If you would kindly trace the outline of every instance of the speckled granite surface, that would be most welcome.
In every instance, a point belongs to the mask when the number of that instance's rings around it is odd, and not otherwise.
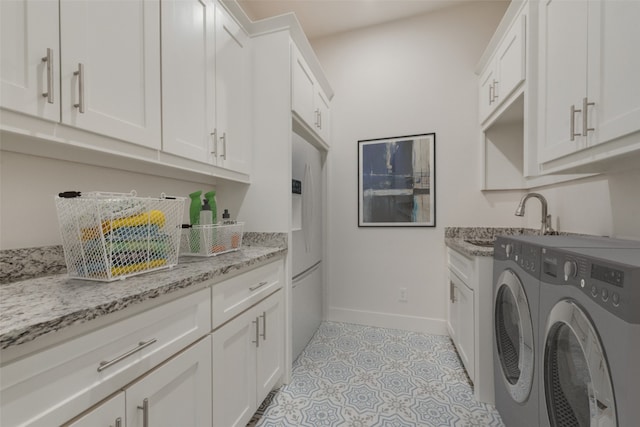
[[[231,273],[247,270],[258,264],[284,255],[287,249],[286,242],[286,234],[280,233],[272,236],[278,238],[279,246],[271,239],[259,236],[247,241],[254,245],[243,245],[241,250],[210,258],[181,257],[178,265],[171,269],[152,272],[109,283],[78,280],[71,280],[64,274],[56,274],[0,285],[0,350],[24,343],[51,332],[60,330],[71,325],[83,323],[101,316],[116,312],[132,305]],[[255,245],[260,241],[264,242],[264,246]]]
[[[482,242],[493,242],[500,235],[530,235],[532,236],[539,235],[539,229],[519,228],[480,227],[445,227],[445,245],[470,256],[493,256],[493,246],[489,247],[474,245],[465,240],[474,240]],[[589,236],[585,234],[563,232],[557,232],[558,235],[576,236],[578,235]]]
[[[450,247],[470,256],[493,256],[493,247],[478,246],[467,242],[464,240],[474,240],[484,242],[494,242],[497,235],[535,235],[539,233],[539,230],[523,228],[508,228],[486,227],[445,227],[445,244]]]
[[[62,246],[53,246],[18,249],[0,250],[0,285],[13,282],[46,275],[66,272],[66,268]]]

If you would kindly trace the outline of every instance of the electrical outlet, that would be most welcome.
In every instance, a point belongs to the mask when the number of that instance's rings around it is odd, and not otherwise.
[[[407,288],[405,287],[403,287],[399,289],[399,296],[398,301],[401,302],[407,302]]]

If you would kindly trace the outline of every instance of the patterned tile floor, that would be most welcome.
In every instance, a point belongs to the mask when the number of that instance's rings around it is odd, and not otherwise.
[[[264,415],[250,423],[259,427],[278,426],[307,426],[311,427],[340,426],[366,427],[463,426],[500,427],[504,425],[493,406],[475,401],[468,379],[449,337],[331,322],[324,322],[309,344],[294,363],[292,381],[264,402]]]

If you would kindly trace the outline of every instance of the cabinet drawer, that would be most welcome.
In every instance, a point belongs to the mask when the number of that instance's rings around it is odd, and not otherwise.
[[[270,294],[283,286],[283,263],[279,261],[255,269],[212,286],[212,327],[214,329],[244,311]]]
[[[474,270],[474,264],[473,260],[458,252],[452,249],[448,249],[448,260],[449,268],[473,290],[473,282],[472,278]]]
[[[205,289],[192,294],[137,314],[95,331],[18,360],[0,368],[2,409],[0,425],[13,426],[21,425],[44,426],[58,425],[86,409],[149,370],[210,331],[210,289]]]

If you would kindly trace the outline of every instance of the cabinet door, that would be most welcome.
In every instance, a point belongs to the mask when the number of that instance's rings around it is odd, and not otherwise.
[[[322,91],[316,88],[315,107],[315,129],[323,141],[329,144],[330,136],[330,125],[331,121],[330,110],[330,105],[328,99]]]
[[[595,130],[587,132],[589,146],[613,140],[640,130],[640,57],[638,53],[638,45],[640,41],[640,1],[605,1],[589,2],[589,21],[588,28],[589,58],[588,76],[589,80],[588,101],[593,102],[594,106],[588,106],[587,126]]]
[[[211,336],[207,337],[168,361],[126,389],[126,415],[127,427],[143,427],[147,426],[162,427],[199,427],[212,425],[211,412]]]
[[[310,127],[315,129],[314,124],[315,119],[314,114],[314,99],[315,95],[314,88],[314,77],[306,63],[295,46],[292,46],[292,110]]]
[[[582,100],[587,92],[587,32],[588,4],[592,2],[551,0],[540,2],[540,27],[539,110],[540,125],[539,132],[539,155],[542,162],[559,158],[585,147],[585,142],[583,138],[571,136],[573,123],[573,133],[581,132],[582,112],[571,113],[571,105],[577,110],[581,110]]]
[[[218,138],[218,165],[238,172],[249,173],[251,162],[251,148],[252,134],[250,125],[252,120],[251,107],[251,64],[250,39],[244,31],[222,7],[217,7],[216,17],[216,115]]]
[[[284,367],[284,313],[282,291],[278,291],[266,299],[256,307],[257,313],[259,320],[259,330],[260,340],[257,349],[257,402],[261,402],[273,388],[281,378]]]
[[[60,121],[59,53],[58,0],[1,0],[0,5],[0,106],[9,109],[55,121]]]
[[[453,283],[453,278],[449,277],[449,284],[448,288],[449,292],[448,313],[447,325],[449,334],[454,343],[458,344],[457,343],[459,339],[458,335],[459,323],[459,305],[457,301],[456,287],[454,281]],[[449,276],[453,275],[450,271]]]
[[[495,101],[494,88],[497,77],[494,66],[494,62],[492,60],[489,64],[487,69],[480,75],[479,84],[479,105],[480,123],[484,122],[485,120],[493,110],[493,105]]]
[[[161,127],[160,106],[160,17],[158,0],[109,1],[105,0],[88,1],[60,0],[62,116],[63,123],[90,131],[153,148],[160,148]]]
[[[526,58],[525,51],[526,23],[526,16],[522,14],[515,22],[501,43],[496,55],[495,64],[498,80],[494,87],[494,98],[496,101],[496,106],[508,98],[513,91],[525,80],[525,62]]]
[[[259,320],[254,310],[250,310],[235,318],[212,333],[213,393],[212,399],[213,405],[213,426],[218,427],[244,427],[249,421],[257,408],[256,393],[256,346],[260,339],[258,327]]]
[[[163,106],[162,111],[163,125],[162,149],[169,153],[203,162],[215,162],[213,157],[215,133],[215,4],[211,0],[162,0],[162,88]]]
[[[125,427],[125,393],[121,392],[113,397],[97,406],[73,421],[65,424],[61,427]]]
[[[475,378],[475,371],[474,367],[475,363],[474,328],[474,292],[463,283],[456,283],[456,302],[459,306],[459,310],[458,347],[461,358],[469,376],[473,381]]]

